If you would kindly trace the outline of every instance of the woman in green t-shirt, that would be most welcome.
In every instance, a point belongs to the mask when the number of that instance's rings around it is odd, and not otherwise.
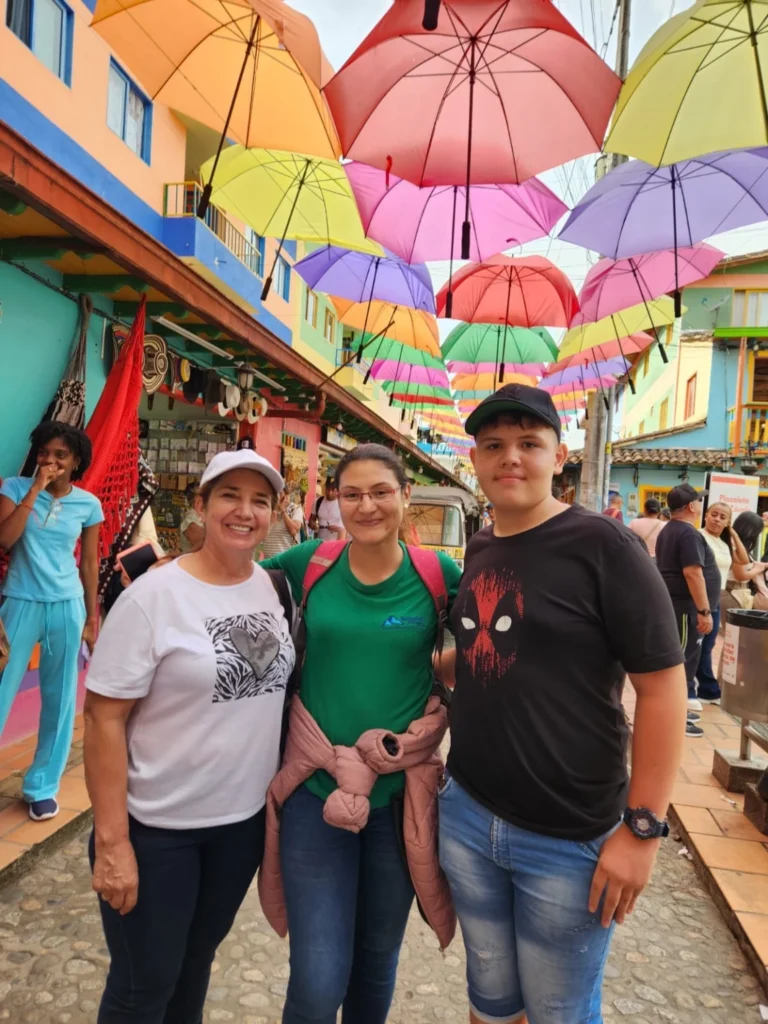
[[[380,727],[399,734],[423,714],[433,683],[432,658],[437,630],[437,616],[433,601],[398,536],[411,493],[404,465],[394,453],[380,445],[360,445],[341,459],[336,474],[342,523],[352,542],[312,589],[305,611],[306,651],[301,680],[301,701],[333,745],[353,746],[364,731]],[[405,785],[403,772],[378,777],[371,793],[369,822],[358,834],[331,826],[323,820],[323,804],[337,786],[332,776],[319,770],[285,802],[280,819],[280,859],[289,926],[291,972],[282,1024],[335,1024],[338,1010],[343,1004],[343,1024],[385,1024],[393,995],[398,959],[414,892],[399,840],[392,802]],[[305,543],[261,564],[285,571],[296,603],[301,601],[303,580],[310,560],[321,541]],[[454,600],[461,574],[456,563],[441,553],[440,558],[449,599]]]

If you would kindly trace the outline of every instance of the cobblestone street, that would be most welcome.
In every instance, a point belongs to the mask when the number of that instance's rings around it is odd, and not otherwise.
[[[756,980],[722,918],[700,884],[692,865],[679,855],[680,845],[671,841],[665,845],[654,882],[629,924],[618,931],[604,989],[604,1018],[628,1024],[759,1024],[762,995]],[[62,849],[45,857],[32,872],[17,879],[0,891],[0,1019],[19,1024],[83,1024],[94,1022],[107,960],[95,897],[90,891],[83,833]],[[238,1024],[277,1024],[288,975],[287,945],[269,930],[260,912],[255,887],[241,910],[234,929],[221,948],[210,988],[206,1022],[234,1022]],[[391,1024],[425,1024],[436,1021],[467,1021],[462,944],[457,938],[443,957],[431,932],[414,913],[402,954],[396,1000],[390,1019]]]

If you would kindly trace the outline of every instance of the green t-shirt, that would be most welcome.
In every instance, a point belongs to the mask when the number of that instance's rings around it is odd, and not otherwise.
[[[405,552],[401,565],[390,578],[376,585],[364,585],[352,574],[347,549],[312,589],[306,609],[306,652],[301,681],[301,699],[331,743],[352,746],[366,729],[383,728],[398,734],[423,713],[433,680],[432,659],[438,621],[432,598]],[[262,568],[284,570],[296,602],[300,604],[306,567],[321,541],[306,542],[261,563]],[[371,807],[383,807],[404,785],[404,774],[400,772],[378,778],[371,795]],[[461,573],[454,560],[438,552],[451,606],[457,592]],[[306,784],[312,793],[325,800],[337,785],[328,773],[318,770]]]

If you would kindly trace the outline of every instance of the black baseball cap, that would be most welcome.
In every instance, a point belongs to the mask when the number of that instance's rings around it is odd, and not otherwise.
[[[708,493],[706,490],[698,491],[692,486],[686,483],[673,488],[667,493],[667,505],[670,511],[676,511],[682,509],[687,505],[698,501],[704,498]]]
[[[483,400],[470,415],[465,424],[465,432],[474,438],[487,420],[508,412],[523,413],[543,422],[554,430],[559,441],[561,437],[561,424],[559,415],[551,396],[546,392],[535,387],[513,383],[504,386]]]

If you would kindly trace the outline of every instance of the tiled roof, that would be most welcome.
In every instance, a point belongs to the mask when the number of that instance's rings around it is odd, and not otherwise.
[[[726,450],[720,449],[660,448],[656,449],[640,447],[613,447],[612,460],[614,465],[659,465],[682,466],[701,466],[721,468],[722,461],[728,454]],[[583,449],[570,452],[567,459],[568,464],[581,464],[583,460]]]

